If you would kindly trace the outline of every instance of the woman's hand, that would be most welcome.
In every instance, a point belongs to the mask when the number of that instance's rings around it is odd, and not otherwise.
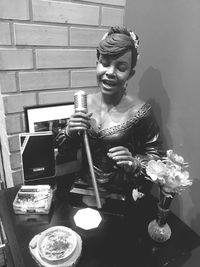
[[[68,123],[66,129],[66,133],[67,135],[72,137],[75,134],[80,133],[78,132],[86,130],[90,128],[90,119],[92,115],[92,113],[88,113],[79,112],[72,114],[72,115],[68,121]]]
[[[116,147],[110,148],[107,154],[117,165],[118,166],[124,168],[125,171],[128,172],[135,172],[138,166],[138,162],[136,161],[132,155],[132,154],[128,149],[128,148],[122,146],[118,146]]]

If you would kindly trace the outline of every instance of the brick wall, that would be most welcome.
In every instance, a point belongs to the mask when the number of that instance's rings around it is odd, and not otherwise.
[[[40,0],[0,0],[0,86],[1,90],[0,97],[1,104],[0,113],[0,131],[6,176],[7,183],[8,187],[22,183],[22,177],[19,147],[18,134],[25,131],[24,114],[24,106],[29,106],[43,104],[50,104],[73,100],[73,95],[76,90],[81,88],[87,91],[94,91],[97,87],[95,74],[96,54],[95,48],[103,35],[111,25],[123,25],[126,0],[85,0],[75,1],[60,0],[56,1]]]

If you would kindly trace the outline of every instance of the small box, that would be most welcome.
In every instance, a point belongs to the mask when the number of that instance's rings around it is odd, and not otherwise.
[[[13,207],[15,214],[48,214],[50,210],[53,198],[53,189],[49,186],[51,185],[34,185],[30,186],[26,185],[21,186],[21,187],[17,193],[15,198],[13,202]]]

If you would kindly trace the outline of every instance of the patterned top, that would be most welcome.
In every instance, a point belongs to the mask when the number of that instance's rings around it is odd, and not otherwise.
[[[136,112],[137,113],[121,124],[108,128],[100,130],[91,122],[91,127],[88,131],[88,135],[90,144],[90,148],[92,156],[96,178],[100,185],[109,190],[120,191],[126,191],[126,188],[131,188],[136,187],[143,191],[149,190],[143,185],[150,183],[144,178],[145,172],[145,164],[148,160],[162,155],[162,147],[159,133],[159,129],[154,117],[150,104],[146,103]],[[107,155],[109,149],[115,146],[122,146],[127,147],[134,157],[138,158],[141,164],[139,169],[134,173],[125,173],[124,169],[117,166]],[[62,145],[67,144],[72,149],[76,148],[78,143],[80,143],[81,139],[80,137],[75,140],[70,139],[63,134]],[[83,172],[86,180],[89,181],[87,158],[86,158],[83,145]]]

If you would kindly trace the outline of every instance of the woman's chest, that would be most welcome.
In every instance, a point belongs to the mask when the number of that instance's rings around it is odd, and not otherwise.
[[[129,112],[128,110],[121,112],[117,110],[112,110],[108,111],[102,110],[97,111],[93,112],[93,116],[91,118],[91,127],[97,130],[103,130],[118,127],[121,125],[125,124],[130,118]]]
[[[96,140],[99,145],[100,143],[98,142],[102,142],[102,144],[110,144],[111,146],[116,145],[122,145],[127,142],[129,142],[132,138],[137,127],[137,122],[136,125],[133,119],[134,118],[129,118],[125,116],[117,118],[109,117],[103,125],[100,125],[93,117],[91,120],[91,127],[89,131],[90,136],[91,136],[94,141]]]

